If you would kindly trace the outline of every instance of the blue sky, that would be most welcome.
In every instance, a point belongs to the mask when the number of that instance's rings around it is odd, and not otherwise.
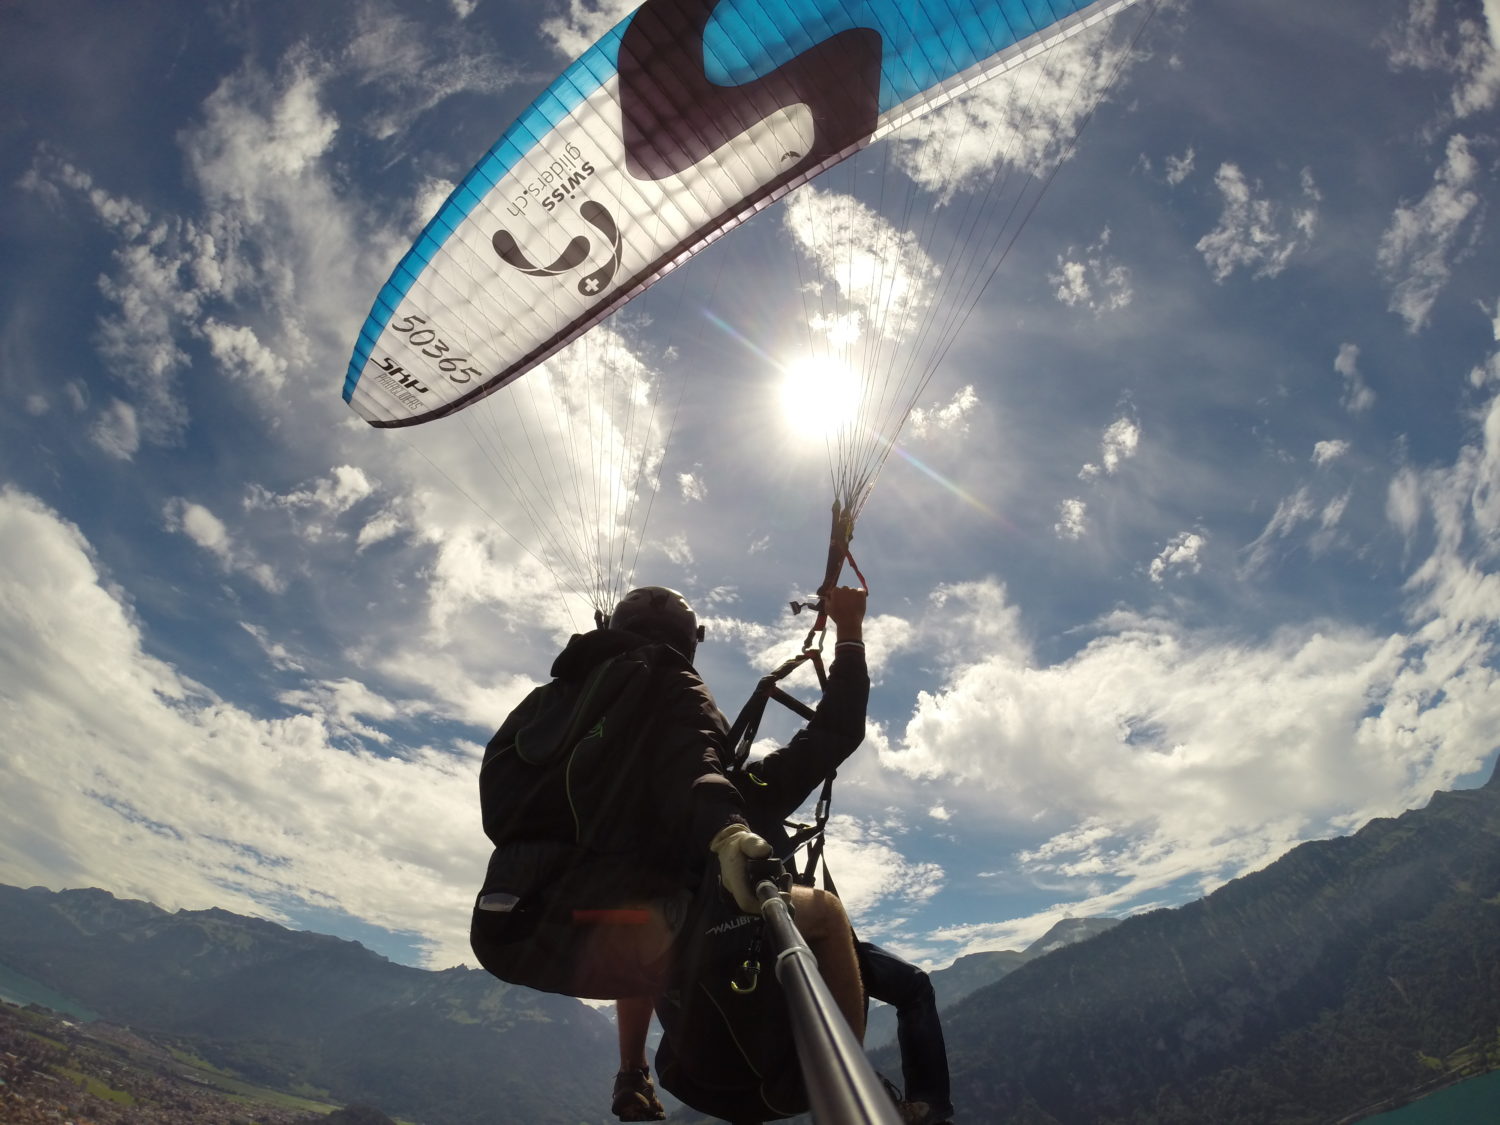
[[[1063,914],[1118,914],[1186,901],[1285,852],[1487,778],[1500,742],[1495,555],[1500,542],[1500,272],[1491,209],[1500,134],[1500,6],[1493,0],[1221,4],[1162,2],[1111,87],[933,379],[860,520],[854,550],[872,585],[873,731],[839,782],[831,858],[861,931],[936,966],[970,950],[1021,947]],[[173,908],[218,906],[359,939],[395,958],[438,968],[466,960],[467,911],[488,850],[478,825],[474,780],[481,745],[587,614],[521,546],[535,533],[463,428],[375,431],[338,397],[355,334],[388,272],[451,187],[547,82],[629,8],[621,5],[412,1],[315,5],[11,3],[0,16],[5,79],[0,367],[8,410],[0,423],[0,881],[100,888]],[[738,229],[551,368],[558,382],[607,361],[680,404],[635,575],[684,589],[710,623],[699,666],[729,711],[807,626],[784,606],[818,581],[830,488],[821,447],[798,437],[781,404],[775,361],[807,334],[796,233],[821,196],[808,191]],[[919,173],[941,156],[958,201],[987,158],[957,138],[1019,129],[1000,86],[908,136],[889,157]],[[1094,89],[1101,39],[1060,58],[1058,90]],[[1073,134],[1046,81],[1033,104],[1046,137]],[[884,151],[823,186],[830,193],[874,175]]]

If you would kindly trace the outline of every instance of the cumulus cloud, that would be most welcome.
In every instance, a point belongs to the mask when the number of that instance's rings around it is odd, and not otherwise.
[[[390,744],[390,736],[372,723],[426,714],[431,710],[424,704],[407,702],[399,704],[384,697],[357,681],[345,678],[333,681],[310,682],[299,688],[279,693],[279,701],[320,721],[332,739],[342,741],[354,749],[367,741],[382,745]]]
[[[328,476],[282,494],[274,493],[259,485],[251,485],[242,504],[246,512],[273,511],[287,513],[301,538],[308,542],[347,536],[349,532],[339,526],[339,518],[375,494],[376,486],[362,469],[347,464],[334,466]],[[363,523],[355,534],[361,548],[398,532],[402,524],[394,512],[388,509],[381,516],[387,523],[377,526],[371,522]]]
[[[1321,467],[1341,458],[1347,454],[1350,448],[1350,442],[1340,439],[1320,441],[1315,444],[1312,459],[1317,466]]]
[[[1100,464],[1088,463],[1080,470],[1079,478],[1086,481],[1095,479],[1102,474],[1109,475],[1116,473],[1123,462],[1133,457],[1138,451],[1141,433],[1139,423],[1129,416],[1122,416],[1105,429],[1101,441]]]
[[[1447,143],[1444,164],[1437,170],[1432,188],[1421,200],[1398,208],[1380,242],[1377,261],[1393,286],[1389,309],[1404,318],[1410,332],[1416,333],[1426,326],[1433,305],[1449,278],[1454,258],[1465,248],[1461,235],[1476,228],[1478,220],[1470,221],[1482,201],[1474,186],[1480,175],[1480,165],[1470,150],[1468,139],[1455,133]]]
[[[705,499],[707,495],[706,485],[701,475],[697,473],[683,472],[678,474],[678,481],[682,496],[685,501],[700,501]]]
[[[928,901],[943,888],[945,877],[942,867],[936,863],[911,861],[899,851],[900,838],[906,830],[899,820],[882,821],[835,814],[828,823],[826,854],[831,869],[835,871],[840,895],[854,922],[865,932],[877,919],[877,913],[887,916],[904,905],[908,907]]]
[[[1351,830],[1366,819],[1405,808],[1477,768],[1500,733],[1500,707],[1492,701],[1494,676],[1470,663],[1461,701],[1445,699],[1445,673],[1408,648],[1414,637],[1379,635],[1325,621],[1281,632],[1264,642],[1237,642],[1197,633],[1166,621],[1119,615],[1102,623],[1101,636],[1075,656],[1052,667],[1010,655],[965,662],[938,691],[922,694],[902,739],[882,756],[886,766],[945,785],[945,803],[1044,827],[1047,837],[1016,855],[1023,873],[1060,894],[1077,913],[1114,913],[1137,906],[1186,879],[1199,894],[1277,857],[1300,840]],[[994,929],[983,924],[968,933],[950,930],[934,936],[969,950],[994,946]],[[1468,649],[1444,640],[1433,643],[1451,656]]]
[[[882,763],[930,786],[956,816],[971,808],[1040,827],[1045,838],[1015,854],[1022,873],[1056,893],[1073,913],[1112,913],[1211,889],[1276,857],[1302,840],[1347,833],[1374,816],[1392,815],[1472,776],[1500,743],[1500,577],[1500,397],[1484,405],[1480,435],[1447,465],[1399,471],[1390,486],[1387,514],[1413,547],[1424,516],[1431,522],[1431,546],[1404,583],[1403,627],[1390,633],[1331,619],[1306,621],[1257,637],[1117,610],[1093,624],[1094,637],[1071,656],[1045,664],[1018,630],[1003,644],[948,644],[960,653],[938,687],[921,694],[906,729],[880,752]],[[1282,502],[1258,544],[1262,548],[1300,526],[1326,532],[1342,520],[1350,494],[1319,500],[1305,487]],[[946,928],[930,937],[965,950],[994,947],[1001,933],[1039,928],[1041,915],[1004,924],[981,922]],[[1163,554],[1163,568],[1201,553],[1184,533]],[[979,614],[948,614],[943,627],[980,619]]]
[[[1195,244],[1217,281],[1222,282],[1239,269],[1247,269],[1255,279],[1276,277],[1285,269],[1294,254],[1313,237],[1318,224],[1318,203],[1321,197],[1308,169],[1303,170],[1300,183],[1301,199],[1299,204],[1280,205],[1268,198],[1257,197],[1262,185],[1249,181],[1237,164],[1223,163],[1214,180],[1222,198],[1222,210],[1217,226]]]
[[[579,56],[640,5],[641,0],[569,0],[564,14],[544,20],[541,26],[542,35],[551,42],[559,55],[570,60]]]
[[[484,846],[471,786],[480,748],[470,745],[410,749],[400,758],[378,756],[343,738],[381,703],[357,688],[308,685],[307,711],[293,692],[285,715],[259,715],[224,701],[146,652],[140,624],[104,580],[81,533],[31,496],[12,489],[0,492],[0,536],[11,548],[0,554],[0,631],[12,641],[0,651],[0,704],[6,711],[12,750],[0,758],[0,785],[9,797],[0,833],[0,880],[61,886],[100,886],[173,909],[216,907],[286,921],[266,904],[282,900],[340,909],[391,931],[415,935],[435,968],[470,958],[464,940],[475,872],[483,868]],[[210,541],[223,541],[207,520],[196,529]]]
[[[1096,242],[1081,250],[1073,248],[1057,258],[1057,271],[1048,277],[1049,283],[1055,286],[1055,295],[1061,303],[1074,307],[1081,306],[1097,314],[1127,308],[1133,297],[1130,270],[1107,254],[1110,232],[1106,227]]]
[[[1068,498],[1060,502],[1058,509],[1058,519],[1054,526],[1054,531],[1059,538],[1067,540],[1079,540],[1087,531],[1087,504],[1082,498]]]
[[[212,355],[226,373],[233,377],[250,379],[260,384],[268,395],[281,389],[286,380],[287,360],[262,343],[252,328],[244,325],[232,326],[209,317],[202,325],[202,332],[207,341]]]
[[[338,465],[333,467],[328,477],[316,480],[301,488],[282,494],[275,494],[259,486],[252,486],[245,502],[247,510],[272,509],[336,516],[343,514],[374,493],[375,487],[364,470],[352,465]]]
[[[256,558],[253,550],[235,541],[224,522],[204,506],[179,498],[173,498],[163,507],[164,524],[169,531],[181,533],[217,560],[221,569],[227,574],[244,574],[270,592],[281,592],[286,585],[272,567]]]
[[[1152,561],[1149,568],[1149,576],[1154,583],[1162,584],[1170,570],[1195,574],[1201,570],[1200,555],[1207,541],[1205,536],[1197,532],[1182,532],[1175,536]]]
[[[1128,47],[1129,21],[1105,21],[990,79],[958,101],[903,128],[893,139],[900,167],[919,184],[946,199],[989,182],[1000,169],[1008,168],[1042,178],[1069,154],[1080,126],[1132,61]]]
[[[937,434],[966,432],[969,416],[980,402],[972,385],[965,385],[945,404],[914,408],[908,418],[908,431],[915,439]]]

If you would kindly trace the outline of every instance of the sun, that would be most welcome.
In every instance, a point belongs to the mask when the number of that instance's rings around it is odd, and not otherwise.
[[[853,422],[860,404],[861,382],[857,374],[845,364],[827,357],[803,356],[783,366],[780,396],[784,422],[793,433],[806,440],[831,440]]]

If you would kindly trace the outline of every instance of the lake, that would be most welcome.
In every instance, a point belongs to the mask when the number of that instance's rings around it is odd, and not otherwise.
[[[80,1020],[89,1021],[100,1018],[96,1013],[58,992],[7,966],[0,964],[0,997],[17,1005],[38,1004]]]
[[[1500,1069],[1456,1084],[1395,1110],[1361,1120],[1359,1125],[1496,1125],[1500,1120]]]

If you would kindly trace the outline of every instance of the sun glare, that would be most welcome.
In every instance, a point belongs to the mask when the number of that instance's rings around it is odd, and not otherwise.
[[[788,427],[800,437],[811,440],[830,439],[853,421],[859,406],[861,387],[857,373],[838,361],[824,357],[803,357],[784,366],[781,387],[781,401],[784,419]]]

